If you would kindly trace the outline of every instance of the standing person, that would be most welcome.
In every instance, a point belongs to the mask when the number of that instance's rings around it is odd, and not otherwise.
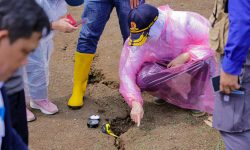
[[[49,63],[53,48],[53,32],[48,37],[44,38],[40,41],[39,45],[35,52],[29,56],[27,65],[25,66],[25,70],[27,74],[25,81],[26,85],[27,85],[26,96],[29,100],[31,108],[38,109],[43,113],[49,115],[54,114],[58,112],[57,106],[50,101],[48,96],[49,74]],[[64,0],[36,0],[40,6],[44,9],[48,16],[51,23],[52,30],[53,29],[61,32],[68,33],[75,31],[78,28],[71,24],[70,20],[64,17],[67,11],[67,5]],[[27,107],[27,121],[31,121],[35,120],[35,116]],[[78,5],[82,3],[82,0],[74,1],[68,0],[69,4],[77,2]]]
[[[19,68],[10,79],[7,80],[4,85],[9,102],[10,109],[10,113],[12,126],[21,137],[24,142],[24,143],[28,145],[28,129],[26,113],[26,107],[24,89],[22,76],[23,72],[23,68]]]
[[[118,15],[120,28],[123,40],[124,42],[128,38],[129,34],[129,30],[127,20],[130,9],[136,7],[141,3],[144,3],[144,0],[84,0],[84,10],[82,18],[88,20],[87,24],[82,27],[78,41],[77,50],[75,53],[74,76],[74,83],[73,88],[72,95],[68,101],[68,106],[73,109],[80,109],[83,105],[83,100],[87,85],[88,77],[93,58],[96,52],[97,44],[106,24],[110,17],[110,14],[115,6]]]
[[[0,96],[0,109],[1,113],[0,126],[0,143],[1,149],[6,150],[26,150],[27,146],[24,142],[16,132],[13,128],[12,129],[10,111],[12,111],[9,107],[9,101],[6,95],[4,88],[2,88],[3,82],[7,80],[18,68],[26,63],[28,54],[32,52],[37,46],[41,37],[47,35],[50,31],[50,27],[48,19],[45,13],[41,7],[33,0],[0,0],[0,85],[1,89]],[[25,107],[16,107],[16,111],[21,113],[25,112]],[[20,104],[23,104],[23,99],[20,99]],[[17,117],[24,117],[26,116],[21,114]],[[24,130],[26,129],[24,126]]]
[[[220,78],[220,89],[221,93],[218,93],[215,103],[215,108],[213,116],[213,127],[220,131],[225,144],[226,150],[249,150],[250,136],[250,98],[249,100],[250,90],[250,34],[250,0],[229,0],[228,3],[229,31],[227,43],[224,49],[224,54],[222,58]],[[231,92],[238,89],[240,90],[240,94],[234,94]]]
[[[26,110],[25,98],[23,80],[23,68],[19,68],[13,76],[5,82],[4,87],[6,91],[10,106],[11,120],[12,126],[21,137],[24,142],[24,143],[28,145],[28,129],[27,120],[31,121],[35,119],[35,116],[28,110]],[[64,27],[64,29],[62,26],[66,26],[67,24],[62,21],[61,22],[57,22],[59,28],[61,26],[61,31],[62,30],[66,30],[68,28]],[[40,51],[34,53],[45,53],[47,52],[42,52],[41,49],[37,48],[37,51]],[[66,6],[61,10],[65,13]],[[63,24],[63,25],[60,25],[60,23]],[[28,113],[28,117],[26,117],[27,115]],[[46,3],[46,1],[43,2]],[[56,14],[59,12],[55,13]]]

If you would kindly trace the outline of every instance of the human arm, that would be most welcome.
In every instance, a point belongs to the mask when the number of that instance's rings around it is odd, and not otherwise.
[[[52,29],[57,30],[61,32],[68,33],[70,33],[76,30],[78,28],[72,25],[70,20],[66,18],[60,18],[59,20],[55,21],[54,20],[51,24]]]
[[[228,6],[229,14],[229,31],[228,40],[224,50],[224,57],[222,62],[222,66],[220,84],[220,90],[225,93],[227,94],[231,93],[231,91],[239,88],[240,86],[238,83],[238,76],[240,75],[242,67],[246,59],[247,54],[249,50],[250,44],[250,15],[249,17],[250,9],[250,2],[247,0],[243,0],[239,1],[235,0],[231,0],[230,2],[229,0],[229,8]]]
[[[127,41],[124,45],[121,56],[120,61],[119,71],[120,83],[120,88],[119,90],[122,95],[127,103],[132,109],[131,110],[131,119],[137,123],[137,125],[140,125],[140,121],[143,116],[143,100],[141,96],[141,91],[139,87],[137,86],[136,81],[136,75],[140,68],[143,63],[143,51],[138,50],[137,51],[135,47],[129,47]],[[135,50],[132,49],[135,48]]]
[[[141,120],[143,117],[144,113],[143,106],[141,105],[142,104],[136,101],[132,101],[132,106],[130,115],[132,120],[136,123],[137,123],[138,128],[140,125]]]
[[[189,53],[185,52],[186,53],[183,53],[178,56],[171,61],[167,66],[167,68],[173,67],[177,67],[187,62],[190,58],[190,57]]]
[[[183,22],[180,22],[176,21],[176,26],[179,26],[181,33],[174,35],[177,37],[181,35],[183,37],[181,41],[179,41],[179,44],[184,46],[180,55],[185,55],[176,58],[181,59],[185,60],[184,61],[184,62],[191,61],[203,60],[209,57],[214,56],[214,52],[210,49],[209,38],[209,28],[210,26],[208,20],[196,13],[186,12],[184,13],[179,13],[179,18],[183,18]],[[189,54],[189,59],[187,60],[188,56]],[[178,33],[177,30],[176,33]]]
[[[138,7],[139,5],[145,3],[145,0],[130,0],[130,5],[131,9]]]
[[[47,14],[51,23],[51,27],[53,30],[57,30],[61,32],[72,32],[78,28],[70,24],[71,23],[69,19],[67,19],[65,15],[66,15],[67,11],[67,5],[65,1],[60,1],[56,2],[56,3],[50,0],[36,0],[36,1],[44,10]]]

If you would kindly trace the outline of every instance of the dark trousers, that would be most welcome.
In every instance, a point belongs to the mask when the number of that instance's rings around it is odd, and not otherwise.
[[[24,90],[22,90],[20,91],[15,93],[11,95],[8,95],[9,104],[10,108],[11,122],[12,126],[20,136],[22,139],[24,143],[28,145],[28,128],[26,112],[26,108],[25,99]]]
[[[250,131],[246,131],[237,133],[231,133],[220,131],[221,134],[224,141],[225,146],[226,150],[248,150],[250,149],[249,145],[250,141]]]
[[[244,65],[244,70],[242,76],[241,74],[242,79],[241,88],[242,86],[245,90],[245,94],[241,95],[235,94],[230,94],[229,97],[229,101],[225,101],[224,98],[224,94],[220,93],[216,93],[215,107],[213,115],[213,127],[220,131],[221,134],[223,138],[225,144],[226,150],[249,150],[250,148],[249,144],[250,142],[250,86],[250,52],[249,50],[246,61]]]
[[[5,110],[5,115],[4,119],[5,127],[5,136],[3,138],[1,149],[2,150],[28,150],[27,146],[16,132],[11,125],[10,112],[9,101],[7,97],[4,89],[2,87],[1,92],[3,97]]]

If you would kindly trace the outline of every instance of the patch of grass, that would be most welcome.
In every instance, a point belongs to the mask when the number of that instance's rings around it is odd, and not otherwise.
[[[223,140],[221,138],[216,145],[216,146],[215,150],[224,150],[225,149]]]

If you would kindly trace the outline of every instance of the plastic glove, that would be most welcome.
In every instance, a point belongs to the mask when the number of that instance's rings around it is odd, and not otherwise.
[[[138,128],[140,126],[140,122],[143,117],[144,111],[142,106],[139,102],[135,101],[132,101],[132,107],[130,115],[132,120],[136,123],[137,123]]]
[[[61,32],[68,33],[69,33],[74,31],[78,28],[76,27],[71,24],[71,20],[66,18],[62,18],[56,21],[52,22],[52,29],[57,30]]]

